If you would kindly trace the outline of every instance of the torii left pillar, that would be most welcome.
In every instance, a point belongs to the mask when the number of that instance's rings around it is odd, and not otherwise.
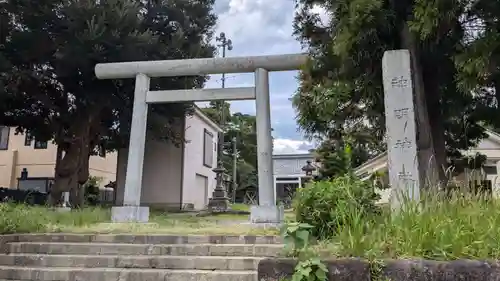
[[[144,206],[140,206],[141,193],[146,135],[148,111],[148,105],[146,101],[146,97],[150,87],[150,79],[147,75],[139,73],[136,77],[133,107],[133,115],[131,125],[130,139],[128,153],[128,159],[125,183],[123,206],[115,207],[112,208],[112,222],[148,222],[149,218],[149,208]]]

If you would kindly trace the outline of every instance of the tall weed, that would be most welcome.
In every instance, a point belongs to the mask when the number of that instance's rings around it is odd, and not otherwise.
[[[421,201],[416,202],[405,199],[400,210],[391,212],[384,212],[378,217],[368,218],[355,209],[351,216],[361,218],[357,220],[351,220],[351,224],[346,224],[327,245],[333,255],[370,258],[421,258],[437,260],[472,259],[500,259],[500,245],[497,241],[500,236],[500,202],[496,200],[487,200],[474,196],[453,196],[444,201],[438,196],[424,195]]]

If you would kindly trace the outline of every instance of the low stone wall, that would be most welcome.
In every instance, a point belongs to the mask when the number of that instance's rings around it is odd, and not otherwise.
[[[496,281],[500,280],[500,263],[470,260],[462,260],[446,262],[442,262],[422,260],[390,260],[373,265],[366,261],[355,259],[338,260],[324,261],[328,268],[328,281]],[[289,259],[267,259],[260,261],[258,268],[258,281],[278,281],[289,280],[293,274],[296,261]]]

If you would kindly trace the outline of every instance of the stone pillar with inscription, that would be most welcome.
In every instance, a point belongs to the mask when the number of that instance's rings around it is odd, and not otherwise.
[[[419,200],[420,194],[419,164],[417,154],[415,108],[410,57],[409,51],[405,50],[395,50],[385,52],[383,59],[383,78],[386,124],[387,136],[388,160],[388,168],[391,191],[391,206],[393,210],[399,208],[403,200]]]

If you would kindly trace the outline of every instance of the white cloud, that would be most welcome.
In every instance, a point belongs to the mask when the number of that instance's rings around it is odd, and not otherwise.
[[[304,141],[300,141],[288,139],[281,139],[277,138],[279,139],[274,139],[273,145],[274,144],[273,154],[293,154],[308,153],[309,149],[313,148],[313,144],[309,142]]]
[[[224,32],[227,38],[231,39],[233,44],[233,50],[226,52],[227,56],[246,56],[293,53],[301,52],[301,45],[293,36],[293,21],[295,13],[295,3],[291,0],[216,0],[215,9],[219,17],[216,33]],[[303,141],[303,137],[297,130],[297,125],[294,119],[295,113],[289,100],[296,90],[298,85],[296,78],[298,72],[272,72],[270,76],[271,112],[273,132],[273,136],[279,140],[277,151],[282,151],[292,153],[297,152]],[[226,74],[226,87],[254,86],[254,77],[253,73],[245,74]],[[239,101],[231,103],[231,111],[236,112],[255,114],[255,101]],[[213,75],[205,87],[210,88],[221,88],[221,75]]]

